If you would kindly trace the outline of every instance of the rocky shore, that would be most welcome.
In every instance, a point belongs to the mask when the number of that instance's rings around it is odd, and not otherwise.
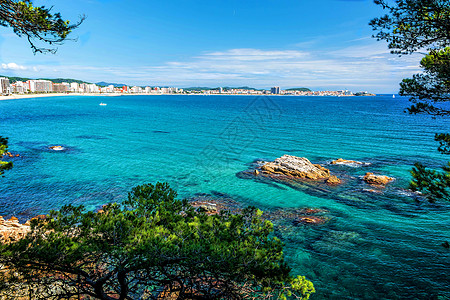
[[[30,231],[30,227],[29,222],[28,222],[24,224],[20,224],[19,221],[16,217],[12,217],[8,220],[5,220],[1,215],[0,217],[0,243],[6,243],[10,242],[15,241],[23,237]]]

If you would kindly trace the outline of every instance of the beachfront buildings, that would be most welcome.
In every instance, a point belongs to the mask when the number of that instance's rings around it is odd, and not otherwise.
[[[48,93],[53,91],[53,82],[48,80],[28,80],[27,82],[29,91],[33,93]]]
[[[14,83],[10,84],[10,89],[12,94],[23,94],[28,93],[29,89],[29,86],[27,82],[17,81]]]
[[[5,95],[7,95],[11,93],[10,87],[10,83],[8,78],[4,77],[0,77],[0,94]]]
[[[71,84],[63,82],[65,83],[53,83],[53,92],[62,93],[66,93],[70,91],[70,85]]]
[[[138,86],[128,87],[130,86],[117,87],[112,84],[105,86],[99,86],[95,84],[84,83],[80,81],[68,83],[68,82],[55,83],[50,80],[37,79],[37,80],[18,81],[11,83],[8,77],[0,77],[0,95],[35,93],[64,93],[95,94],[99,93],[112,94],[151,94],[155,95],[168,94],[202,94],[209,95],[214,94],[237,95],[270,95],[303,96],[369,96],[374,95],[366,92],[354,93],[348,90],[330,91],[314,91],[304,88],[282,90],[277,86],[273,87],[269,90],[265,89],[257,89],[245,87],[236,88],[222,87],[208,89],[190,88],[185,90],[174,87],[162,87]]]
[[[280,94],[280,87],[278,86],[274,87],[271,88],[271,93],[274,94]]]
[[[137,86],[133,86],[131,89],[131,93],[143,93],[143,89],[141,87]]]

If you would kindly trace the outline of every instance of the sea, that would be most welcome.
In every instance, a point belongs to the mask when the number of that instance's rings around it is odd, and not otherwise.
[[[148,96],[67,96],[0,101],[0,135],[9,138],[10,151],[21,156],[12,158],[15,167],[0,178],[0,215],[5,217],[16,216],[22,221],[68,204],[83,205],[89,210],[98,209],[106,203],[123,201],[133,186],[146,183],[167,182],[177,191],[179,198],[227,199],[243,206],[256,206],[269,215],[274,215],[275,235],[285,243],[284,254],[295,275],[303,275],[314,283],[316,292],[310,299],[450,299],[450,250],[442,245],[450,239],[450,203],[443,201],[430,203],[422,196],[409,190],[410,171],[417,161],[437,170],[449,161],[449,157],[439,153],[434,138],[435,133],[450,132],[450,119],[425,115],[410,115],[404,111],[409,104],[407,98],[389,95],[358,97],[242,96],[171,95]],[[291,185],[241,175],[263,161],[271,161],[285,154],[308,158],[312,162],[328,168],[344,181],[339,186]],[[322,224],[298,223],[291,217],[306,208],[317,209],[327,221]],[[384,189],[371,187],[363,182],[362,177],[367,171],[396,178]],[[331,161],[339,158],[360,161],[363,165],[330,165]],[[63,146],[63,151],[53,151],[49,146]]]

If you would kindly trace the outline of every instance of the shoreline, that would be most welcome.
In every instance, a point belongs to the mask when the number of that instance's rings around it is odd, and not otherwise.
[[[73,96],[95,96],[108,97],[131,96],[170,96],[181,95],[190,96],[194,95],[207,96],[279,96],[302,97],[324,97],[326,96],[312,95],[271,95],[249,94],[131,94],[103,93],[49,93],[47,94],[12,94],[8,96],[0,96],[0,101],[37,98],[50,97]],[[334,96],[330,95],[325,97],[355,97],[355,95],[341,96]]]
[[[72,93],[68,94],[64,93],[49,93],[45,94],[14,94],[7,96],[0,96],[0,101],[7,100],[12,100],[23,99],[34,98],[51,97],[72,96],[123,96],[120,94],[110,94],[90,93]]]

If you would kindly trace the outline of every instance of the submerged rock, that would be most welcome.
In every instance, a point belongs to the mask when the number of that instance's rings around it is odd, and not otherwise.
[[[325,223],[331,219],[329,215],[329,211],[325,209],[317,208],[307,208],[299,209],[285,208],[281,208],[276,210],[272,211],[265,212],[263,216],[267,219],[278,224],[282,223],[286,221],[294,225],[321,225]]]
[[[315,242],[311,245],[314,250],[323,253],[332,254],[332,255],[349,253],[347,252],[352,250],[364,241],[363,240],[360,234],[356,232],[348,231],[330,231],[325,233],[322,238]]]
[[[209,215],[214,215],[219,214],[223,211],[228,211],[232,213],[240,213],[242,210],[242,206],[237,202],[233,199],[227,195],[196,194],[196,195],[192,197],[187,199],[192,206],[198,211],[204,212]]]
[[[276,159],[272,162],[267,163],[261,166],[261,170],[265,173],[270,174],[275,174],[284,175],[296,178],[303,179],[310,179],[312,180],[325,179],[330,177],[330,171],[327,169],[317,164],[312,164],[307,158],[288,155],[284,155],[281,157]]]
[[[450,249],[450,243],[448,241],[445,241],[441,244],[444,248],[449,249]]]
[[[383,186],[396,179],[383,175],[376,175],[372,173],[368,172],[367,172],[363,178],[364,181],[369,184],[374,185],[381,185]]]
[[[348,160],[340,158],[335,160],[334,160],[329,164],[338,165],[345,165],[354,166],[369,165],[369,163],[361,162],[352,160]]]
[[[0,156],[1,159],[1,156],[12,158],[16,157],[20,157],[20,155],[18,154],[14,154],[10,152],[6,152],[1,155]]]
[[[329,218],[322,216],[314,216],[309,215],[305,216],[301,216],[292,222],[297,225],[299,224],[312,225],[319,225],[323,224],[329,220]]]

